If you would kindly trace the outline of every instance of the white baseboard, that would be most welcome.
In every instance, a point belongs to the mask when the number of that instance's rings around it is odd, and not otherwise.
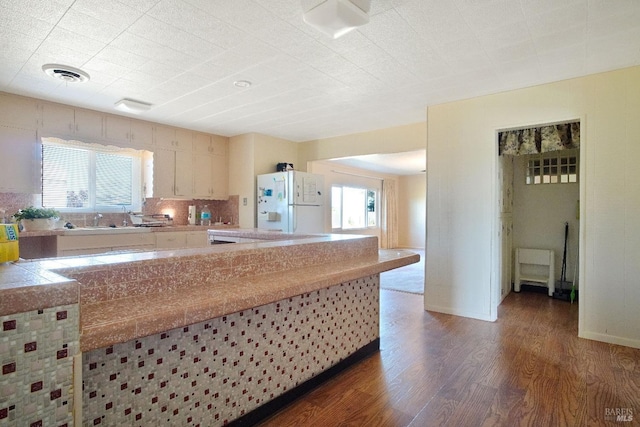
[[[620,345],[628,347],[640,349],[640,340],[637,340],[600,333],[587,331],[579,334],[578,337],[603,342],[611,344]]]
[[[454,308],[437,306],[429,304],[425,304],[425,311],[431,311],[463,317],[492,322],[496,321],[497,319],[487,315],[457,310]]]

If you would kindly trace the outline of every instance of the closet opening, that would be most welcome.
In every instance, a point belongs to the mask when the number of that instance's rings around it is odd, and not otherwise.
[[[499,148],[498,171],[499,218],[498,223],[498,262],[499,290],[494,294],[499,304],[510,292],[543,292],[554,298],[577,304],[579,297],[578,265],[580,226],[579,210],[580,187],[580,121],[571,121],[524,128],[502,130],[497,132]]]

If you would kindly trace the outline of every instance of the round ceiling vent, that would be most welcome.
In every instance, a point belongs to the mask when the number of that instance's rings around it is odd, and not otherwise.
[[[45,73],[54,78],[62,80],[66,82],[84,82],[89,80],[90,78],[89,74],[77,68],[69,66],[57,64],[45,64],[42,68]]]

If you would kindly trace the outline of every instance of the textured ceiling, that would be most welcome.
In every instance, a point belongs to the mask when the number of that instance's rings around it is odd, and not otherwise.
[[[227,136],[257,132],[299,142],[425,121],[425,106],[640,64],[640,0],[371,0],[371,23],[334,41],[303,23],[301,0],[24,0],[16,1],[0,0],[0,90],[110,112],[115,102],[125,97],[154,104],[141,118]],[[40,68],[47,63],[59,63],[80,68],[91,74],[91,81],[80,84],[63,83],[44,74]],[[232,82],[243,79],[254,83],[250,88],[237,88]]]

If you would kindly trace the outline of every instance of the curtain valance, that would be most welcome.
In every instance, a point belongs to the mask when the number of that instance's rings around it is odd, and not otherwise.
[[[580,123],[578,122],[567,123],[552,125],[548,125],[532,128],[503,131],[499,133],[499,155],[520,155],[542,153],[566,149],[575,149],[580,147]]]

